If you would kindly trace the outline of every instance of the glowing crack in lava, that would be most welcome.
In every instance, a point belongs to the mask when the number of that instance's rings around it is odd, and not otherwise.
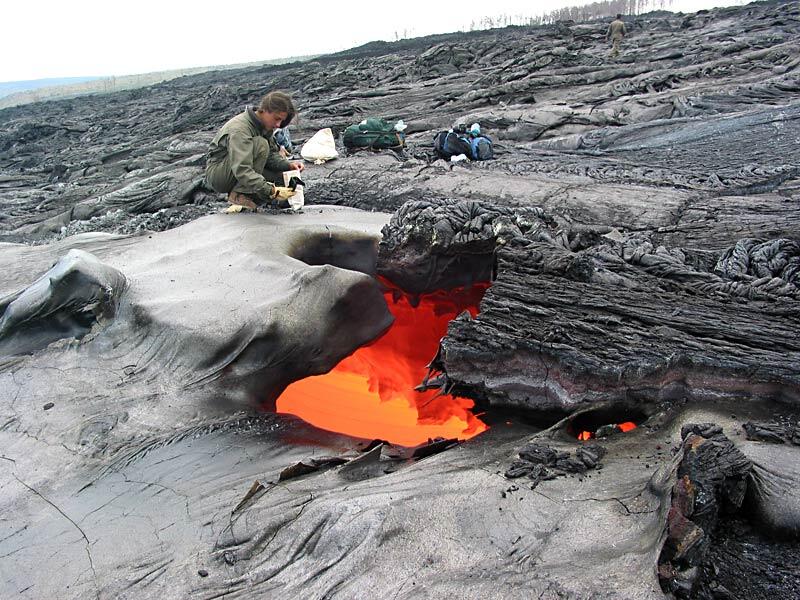
[[[439,390],[418,391],[414,389],[425,377],[427,365],[436,354],[440,340],[446,333],[448,323],[465,309],[476,316],[478,304],[489,284],[482,284],[469,288],[423,294],[415,308],[409,301],[408,296],[396,289],[387,289],[383,294],[396,321],[379,339],[361,348],[341,362],[327,374],[305,378],[290,385],[277,400],[277,411],[293,414],[322,429],[370,439],[382,439],[399,445],[413,446],[437,437],[467,439],[485,431],[487,427],[471,410],[475,403],[471,400],[441,394]]]
[[[627,432],[635,428],[636,428],[636,424],[631,421],[615,424],[615,427],[622,432]],[[577,439],[581,441],[586,441],[594,438],[596,433],[588,431],[583,431],[578,434]]]

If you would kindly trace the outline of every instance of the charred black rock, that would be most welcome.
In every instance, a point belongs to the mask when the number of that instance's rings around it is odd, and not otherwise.
[[[515,211],[484,202],[460,200],[420,201],[406,202],[393,216],[382,232],[383,238],[379,246],[378,272],[408,292],[417,293],[470,285],[491,280],[493,275],[495,247],[522,237],[532,227]]]
[[[505,472],[505,477],[512,479],[527,476],[533,481],[531,489],[535,488],[540,482],[573,473],[583,473],[600,465],[600,459],[604,456],[606,451],[604,447],[594,444],[589,444],[579,447],[573,456],[568,452],[558,451],[546,445],[537,443],[529,443],[519,450],[519,460],[514,461]]]
[[[692,598],[696,579],[708,548],[711,534],[717,525],[721,512],[733,513],[742,507],[747,485],[747,479],[752,469],[752,463],[724,434],[721,427],[710,423],[684,425],[681,430],[682,444],[682,459],[677,470],[677,481],[673,487],[672,504],[667,517],[667,536],[659,561],[659,573],[663,589],[683,598]]]
[[[747,439],[750,440],[781,444],[786,443],[800,446],[800,423],[760,423],[746,422],[742,426],[746,434]]]

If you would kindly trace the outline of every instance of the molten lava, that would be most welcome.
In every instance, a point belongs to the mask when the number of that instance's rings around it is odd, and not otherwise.
[[[635,428],[636,428],[636,423],[630,422],[625,422],[616,424],[613,426],[622,432],[627,432]],[[595,438],[595,433],[588,431],[582,431],[578,434],[577,439],[581,441],[586,441]]]
[[[429,361],[436,355],[440,339],[445,335],[448,323],[465,309],[476,316],[479,303],[488,285],[484,284],[470,288],[423,294],[414,307],[408,296],[396,289],[388,289],[384,294],[395,321],[383,336],[343,360],[329,373],[304,379],[291,384],[277,400],[277,412],[291,413],[320,428],[369,439],[383,439],[399,445],[413,446],[437,437],[467,439],[487,430],[487,426],[471,412],[474,401],[443,394],[438,390],[419,392],[413,389],[424,379]]]

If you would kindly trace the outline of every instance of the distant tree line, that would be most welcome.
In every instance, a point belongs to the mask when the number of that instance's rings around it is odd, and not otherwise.
[[[579,6],[574,6],[561,8],[541,16],[531,18],[530,25],[552,23],[565,20],[584,21],[615,16],[616,14],[629,15],[635,15],[660,9],[667,9],[672,5],[674,0],[606,0]]]
[[[469,31],[503,27],[511,25],[540,25],[554,23],[560,21],[585,21],[612,17],[618,14],[633,16],[656,10],[669,10],[675,0],[604,0],[577,6],[571,6],[562,8],[537,16],[511,15],[487,16],[477,21],[472,21],[469,27]],[[741,0],[741,5],[749,0]]]
[[[521,26],[531,26],[549,24],[561,21],[586,21],[613,17],[617,14],[632,16],[656,10],[669,10],[675,0],[603,0],[582,5],[565,7],[540,15],[533,16],[520,14],[511,15],[505,14],[494,16],[487,16],[471,22],[468,27],[464,27],[460,30],[475,31],[516,25]],[[407,39],[416,35],[415,30],[394,31],[394,40]],[[739,0],[739,4],[744,4],[751,0]]]

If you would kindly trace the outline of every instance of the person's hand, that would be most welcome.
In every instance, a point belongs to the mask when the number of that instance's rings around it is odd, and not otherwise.
[[[297,192],[288,187],[275,186],[272,198],[276,200],[282,201],[287,200],[291,197]]]
[[[290,168],[297,171],[302,172],[305,168],[303,163],[301,162],[291,162],[290,164]]]

